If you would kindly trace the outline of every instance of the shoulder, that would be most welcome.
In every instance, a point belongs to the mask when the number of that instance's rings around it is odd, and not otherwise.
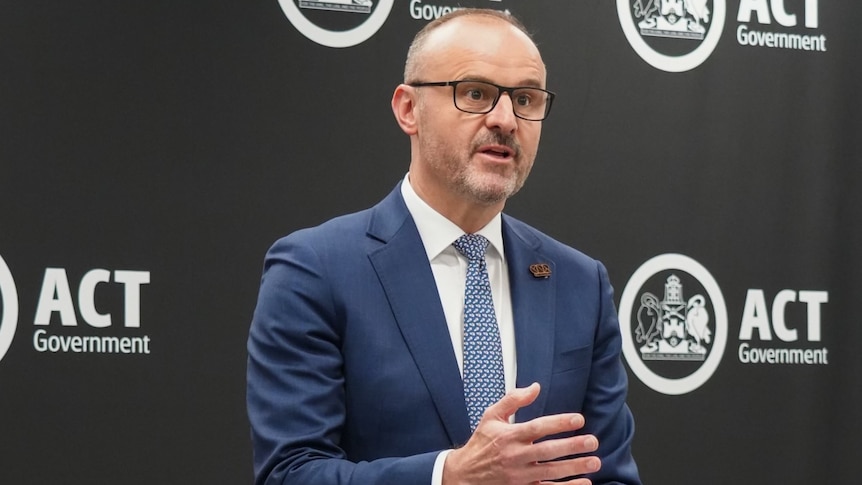
[[[295,242],[311,243],[329,245],[359,242],[348,238],[354,238],[368,236],[385,239],[398,230],[410,216],[400,192],[400,181],[391,192],[374,206],[367,209],[333,218],[317,226],[298,230],[279,240],[276,244]]]
[[[336,217],[326,221],[316,226],[299,229],[277,240],[275,244],[300,243],[313,244],[317,245],[331,242],[336,238],[340,238],[340,241],[345,242],[347,237],[356,237],[364,234],[368,226],[369,216],[373,209],[366,209],[361,211]]]
[[[268,253],[268,257],[286,250],[301,250],[315,253],[324,259],[329,258],[354,257],[359,252],[367,253],[385,242],[401,229],[410,218],[400,193],[398,185],[390,194],[371,208],[333,218],[316,226],[298,230],[276,241]]]
[[[604,270],[602,263],[592,257],[577,249],[548,235],[540,230],[520,220],[504,214],[504,232],[509,233],[509,238],[513,241],[517,240],[538,252],[545,255],[557,265],[561,265],[595,273],[598,267]]]
[[[316,226],[297,230],[276,240],[268,250],[265,259],[265,268],[283,261],[305,261],[308,265],[315,261],[322,263],[354,259],[351,255],[363,246],[369,218],[370,208],[362,211],[336,217]]]

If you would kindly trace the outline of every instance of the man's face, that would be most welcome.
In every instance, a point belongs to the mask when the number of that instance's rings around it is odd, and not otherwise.
[[[428,176],[426,182],[434,185],[431,189],[438,193],[446,193],[483,205],[500,204],[521,188],[534,163],[541,131],[541,122],[524,120],[514,116],[511,98],[503,93],[494,109],[486,114],[473,114],[460,111],[454,106],[452,87],[418,87],[416,108],[418,161]],[[546,73],[540,54],[530,39],[514,27],[501,20],[482,17],[468,17],[454,20],[440,27],[429,36],[421,60],[418,81],[429,82],[464,80],[480,80],[510,87],[545,87]]]

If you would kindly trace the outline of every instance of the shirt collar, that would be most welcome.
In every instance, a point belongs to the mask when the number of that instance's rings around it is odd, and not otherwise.
[[[465,233],[457,225],[435,210],[417,195],[409,182],[409,172],[405,177],[401,186],[401,193],[409,212],[413,218],[430,262],[445,250],[451,246],[453,242]],[[497,213],[489,223],[477,232],[489,240],[491,246],[496,250],[500,257],[504,257],[502,233],[501,214]]]

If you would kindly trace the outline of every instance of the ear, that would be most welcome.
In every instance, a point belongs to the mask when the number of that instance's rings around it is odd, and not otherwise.
[[[414,98],[417,94],[413,88],[404,84],[400,84],[394,91],[391,103],[392,109],[397,122],[403,131],[408,135],[415,135],[418,131],[418,125],[416,119],[417,100]]]

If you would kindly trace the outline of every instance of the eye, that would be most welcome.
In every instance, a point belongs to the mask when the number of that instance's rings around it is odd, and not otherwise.
[[[477,87],[473,87],[467,89],[465,93],[468,99],[475,101],[481,101],[486,97],[484,91]]]
[[[483,113],[487,112],[494,102],[498,94],[497,88],[493,85],[477,81],[461,81],[457,86],[455,92],[455,105],[460,110],[472,113]]]
[[[513,101],[516,105],[524,107],[530,106],[533,101],[533,97],[531,93],[522,91],[516,91],[513,97]]]

